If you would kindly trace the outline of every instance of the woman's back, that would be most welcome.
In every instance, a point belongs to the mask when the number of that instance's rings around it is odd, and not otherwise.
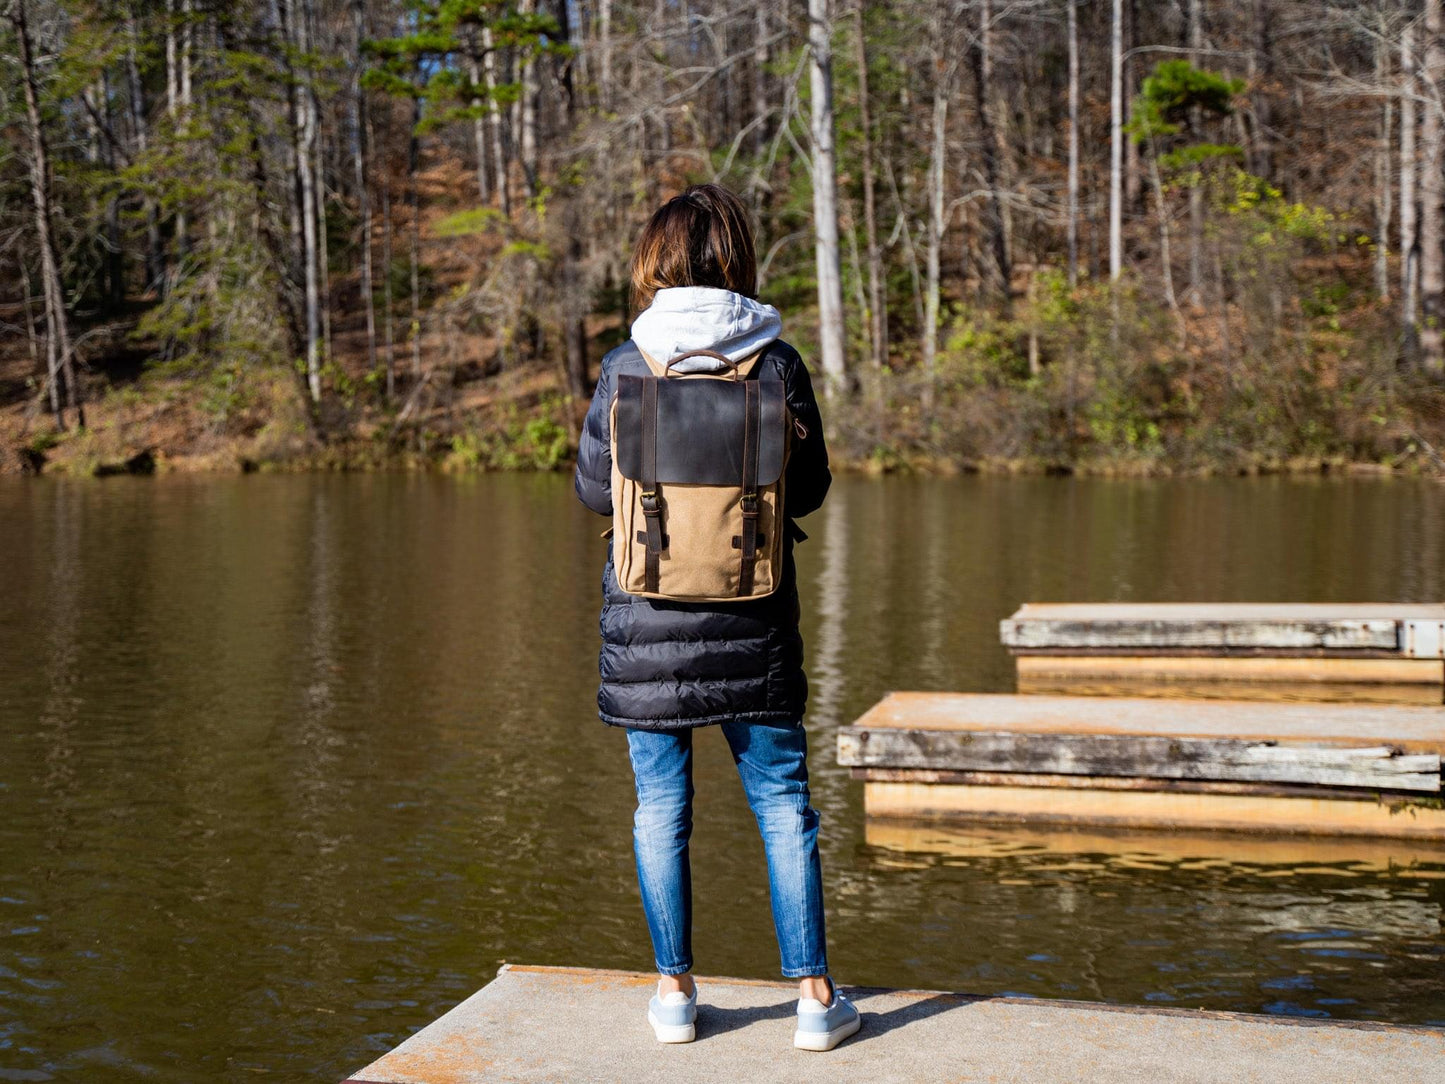
[[[806,436],[794,443],[784,481],[788,522],[781,581],[776,592],[755,600],[720,603],[687,603],[651,599],[623,592],[613,574],[611,546],[604,574],[599,703],[600,718],[611,725],[664,730],[705,725],[731,720],[770,721],[800,718],[806,701],[792,543],[800,534],[791,520],[815,510],[822,502],[831,480],[818,408],[807,371],[794,348],[777,339],[766,344],[750,378],[759,378],[762,366],[770,366],[783,386],[788,408]],[[610,408],[618,377],[652,373],[637,342],[631,339],[606,355],[580,443],[575,485],[581,501],[598,514],[612,515]],[[670,337],[689,343],[684,310],[668,305]],[[698,342],[717,330],[703,313],[689,341]],[[732,335],[734,349],[752,348],[745,335]],[[726,298],[705,297],[704,310],[720,302],[735,309]],[[696,350],[731,345],[726,337]]]

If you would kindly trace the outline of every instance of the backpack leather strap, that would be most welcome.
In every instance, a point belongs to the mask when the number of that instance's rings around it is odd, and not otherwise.
[[[757,381],[745,381],[743,469],[741,507],[743,519],[740,543],[739,596],[746,596],[752,593],[758,542],[759,501],[758,496],[758,466],[761,413],[761,399]]]
[[[646,543],[644,567],[644,590],[650,593],[659,592],[660,556],[664,547],[657,479],[657,377],[643,378],[641,411],[642,435],[640,480],[642,488],[640,503],[644,514],[646,531]]]

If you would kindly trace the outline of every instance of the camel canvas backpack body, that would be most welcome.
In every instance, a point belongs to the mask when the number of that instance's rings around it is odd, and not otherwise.
[[[773,364],[759,364],[767,349],[737,364],[713,351],[692,351],[662,364],[644,354],[649,375],[619,375],[611,410],[613,560],[618,584],[625,592],[650,598],[700,602],[742,601],[772,594],[782,577],[784,518],[784,475],[795,425],[786,404],[784,385]],[[678,363],[697,356],[706,356],[721,364],[720,371],[678,372]]]

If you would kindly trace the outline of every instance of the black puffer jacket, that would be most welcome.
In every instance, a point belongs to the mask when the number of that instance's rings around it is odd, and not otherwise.
[[[784,574],[777,590],[765,598],[734,604],[687,603],[656,600],[628,594],[617,585],[610,550],[603,574],[599,714],[607,724],[643,729],[666,730],[709,725],[733,719],[756,721],[798,721],[807,697],[791,531],[784,553]],[[831,482],[821,421],[809,375],[796,350],[776,340],[758,363],[773,365],[784,383],[787,405],[807,430],[807,437],[795,444],[785,477],[785,512],[791,519],[819,508]],[[587,507],[601,515],[612,515],[609,417],[617,375],[650,372],[638,349],[629,341],[606,355],[581,437],[575,483],[577,494]]]

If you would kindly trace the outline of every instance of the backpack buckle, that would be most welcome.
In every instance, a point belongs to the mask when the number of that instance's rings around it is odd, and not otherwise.
[[[758,503],[758,495],[755,493],[744,493],[741,499],[742,515],[746,518],[757,518],[759,514]]]
[[[660,507],[656,490],[650,490],[642,493],[639,501],[645,514],[654,514],[658,512]]]

